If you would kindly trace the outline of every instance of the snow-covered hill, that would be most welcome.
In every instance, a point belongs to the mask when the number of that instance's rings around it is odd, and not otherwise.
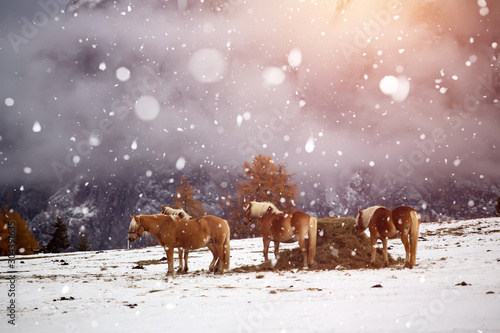
[[[222,276],[215,276],[206,272],[211,257],[207,250],[194,251],[190,257],[190,273],[170,279],[165,278],[166,264],[144,265],[144,269],[134,269],[139,261],[157,260],[164,256],[163,250],[158,247],[131,250],[120,250],[16,257],[14,274],[2,269],[2,281],[15,281],[15,327],[9,326],[6,307],[0,308],[0,331],[102,332],[109,331],[132,332],[183,332],[259,332],[263,331],[298,332],[429,332],[495,332],[500,325],[500,218],[460,221],[422,224],[416,267],[412,270],[395,267],[384,269],[321,271],[300,270],[257,273],[241,273],[230,271]],[[261,263],[261,239],[231,240],[231,268]],[[403,256],[404,252],[400,240],[392,240],[392,256]],[[1,283],[0,295],[8,295],[9,283]],[[7,261],[1,260],[2,266],[7,268]]]

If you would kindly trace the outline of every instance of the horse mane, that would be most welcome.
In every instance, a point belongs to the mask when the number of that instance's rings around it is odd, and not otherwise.
[[[251,203],[251,207],[250,214],[254,217],[262,217],[265,213],[271,206],[272,210],[272,214],[283,214],[283,212],[278,209],[275,205],[269,202],[260,202],[252,201]]]
[[[382,206],[373,206],[362,210],[362,221],[363,226],[365,229],[367,228],[372,217],[375,211],[380,208],[385,208]]]
[[[176,209],[166,206],[162,206],[162,213],[168,215],[172,216],[176,216],[180,218],[185,220],[189,220],[193,218],[185,212],[182,208],[178,209]]]
[[[136,217],[134,216],[132,216],[132,219],[130,224],[130,228],[134,228],[134,230],[137,226],[137,224]]]

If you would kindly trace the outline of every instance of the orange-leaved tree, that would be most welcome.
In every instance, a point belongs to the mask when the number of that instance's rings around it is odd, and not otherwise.
[[[285,164],[275,162],[270,156],[256,155],[251,163],[245,162],[243,165],[244,173],[236,184],[237,190],[237,194],[236,198],[229,198],[226,200],[219,200],[219,203],[234,227],[233,232],[237,238],[260,235],[259,226],[252,225],[250,226],[244,226],[244,208],[250,201],[271,202],[281,210],[287,213],[295,212],[295,205],[297,188],[297,184],[292,182],[292,175],[288,173]]]
[[[180,183],[177,189],[173,199],[172,207],[177,209],[182,208],[185,212],[193,217],[198,217],[207,214],[203,207],[203,204],[194,198],[194,190],[191,186],[189,180],[184,176],[180,176]]]
[[[32,254],[36,252],[40,249],[40,246],[33,235],[24,219],[14,210],[5,206],[0,209],[0,256],[6,256],[20,254]]]

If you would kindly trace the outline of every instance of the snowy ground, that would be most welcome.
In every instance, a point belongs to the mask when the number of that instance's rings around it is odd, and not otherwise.
[[[192,253],[190,259],[190,273],[165,280],[166,264],[150,265],[142,269],[132,269],[138,261],[160,259],[165,253],[158,247],[135,250],[125,250],[17,257],[15,279],[15,327],[9,324],[7,314],[9,278],[7,261],[0,261],[2,282],[1,286],[0,331],[39,332],[160,332],[199,332],[203,331],[234,332],[357,332],[361,331],[386,332],[444,331],[449,332],[500,332],[500,218],[422,224],[417,260],[418,266],[412,270],[399,268],[332,271],[297,271],[254,273],[242,273],[230,272],[222,276],[215,276],[206,272],[211,256],[206,250]],[[231,240],[231,267],[262,263],[261,239]],[[396,257],[404,255],[400,240],[393,240],[391,254]]]

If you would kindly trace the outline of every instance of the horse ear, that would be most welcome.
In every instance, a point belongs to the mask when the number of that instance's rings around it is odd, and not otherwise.
[[[358,209],[358,214],[361,214],[362,213],[360,209]]]

